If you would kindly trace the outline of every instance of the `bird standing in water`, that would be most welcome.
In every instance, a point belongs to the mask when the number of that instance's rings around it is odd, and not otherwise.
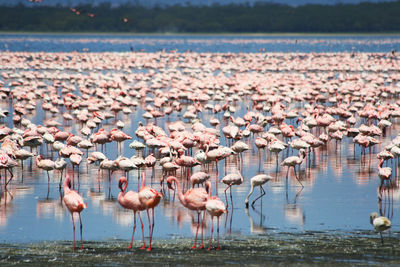
[[[221,201],[219,197],[215,196],[211,196],[211,188],[209,188],[209,196],[205,206],[207,211],[211,216],[211,224],[212,224],[210,240],[208,250],[211,250],[211,247],[213,235],[213,220],[215,215],[217,218],[217,245],[216,250],[220,250],[219,239],[219,221],[220,217],[222,214],[227,212],[225,204]],[[211,183],[208,184],[211,185]]]
[[[381,240],[382,244],[384,243],[383,239],[382,232],[390,228],[391,226],[391,222],[388,218],[383,216],[379,216],[378,213],[374,212],[373,211],[370,215],[370,223],[372,224],[376,231],[380,233]]]
[[[139,195],[137,192],[131,191],[126,192],[127,187],[128,185],[128,181],[126,177],[121,177],[119,180],[119,187],[121,191],[118,196],[118,201],[120,205],[124,208],[132,210],[134,213],[134,223],[132,236],[130,246],[127,248],[131,249],[133,244],[134,235],[136,227],[136,214],[138,213],[141,224],[142,233],[143,245],[140,249],[145,249],[144,233],[143,228],[143,223],[140,214],[140,212],[146,209],[146,207],[141,203],[139,199]]]
[[[159,203],[161,199],[162,195],[163,194],[154,189],[149,187],[145,186],[145,174],[143,171],[142,178],[142,186],[140,190],[138,195],[140,203],[144,206],[147,212],[148,219],[149,223],[149,246],[146,250],[151,251],[152,249],[151,245],[153,232],[154,228],[154,209]],[[150,218],[149,212],[150,208],[152,211],[152,221]]]
[[[73,245],[73,249],[76,250],[75,241],[75,223],[73,214],[78,212],[80,223],[81,247],[82,250],[83,248],[82,235],[82,223],[81,216],[80,214],[83,209],[87,208],[86,202],[85,204],[83,200],[83,199],[75,190],[71,190],[71,181],[67,173],[63,188],[64,190],[64,196],[63,200],[71,215],[73,226],[73,232],[74,238]]]
[[[253,200],[252,204],[251,204],[253,208],[256,201],[260,198],[265,195],[265,191],[262,186],[264,184],[271,180],[272,178],[271,176],[264,174],[260,174],[251,178],[251,188],[249,193],[245,201],[246,209],[248,208],[249,204],[249,199],[253,192],[255,186],[259,186],[260,187],[261,195],[254,200]]]
[[[285,159],[281,164],[281,166],[286,166],[288,167],[286,177],[287,180],[289,172],[290,167],[293,167],[294,169],[295,174],[296,178],[302,187],[304,187],[296,173],[296,165],[298,165],[300,166],[306,156],[306,153],[304,149],[300,149],[299,152],[299,156],[291,156]],[[300,170],[299,171],[300,173]]]

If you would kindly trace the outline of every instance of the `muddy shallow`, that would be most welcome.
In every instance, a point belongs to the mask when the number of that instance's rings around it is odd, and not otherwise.
[[[84,242],[84,249],[73,252],[70,241],[45,242],[21,244],[10,244],[4,243],[0,245],[0,262],[2,266],[18,264],[43,265],[73,265],[77,264],[82,265],[117,266],[130,264],[149,265],[159,264],[166,265],[244,265],[282,266],[293,265],[338,265],[343,266],[350,265],[369,266],[386,264],[384,266],[400,264],[400,248],[398,244],[399,232],[391,232],[390,235],[386,234],[384,245],[382,245],[378,235],[371,231],[362,231],[350,233],[323,232],[281,233],[248,237],[244,236],[228,237],[221,240],[221,251],[190,250],[192,239],[181,238],[160,240],[155,240],[152,253],[138,249],[139,244],[135,243],[135,248],[127,250],[128,242],[120,240],[110,240],[106,242]]]

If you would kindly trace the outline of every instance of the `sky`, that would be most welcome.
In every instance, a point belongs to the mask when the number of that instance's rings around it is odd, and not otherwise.
[[[29,0],[0,0],[0,5],[15,5],[21,3],[29,5],[56,5],[58,4],[68,6],[76,6],[80,4],[90,4],[94,5],[103,3],[108,1],[113,6],[117,6],[121,4],[125,4],[132,3],[132,4],[139,3],[146,6],[159,5],[183,4],[188,3],[192,5],[208,5],[217,3],[221,4],[234,3],[242,3],[269,2],[285,4],[295,6],[307,4],[326,4],[347,3],[356,4],[362,2],[384,2],[395,1],[393,0],[111,0],[46,0],[42,0],[42,3],[30,3]]]

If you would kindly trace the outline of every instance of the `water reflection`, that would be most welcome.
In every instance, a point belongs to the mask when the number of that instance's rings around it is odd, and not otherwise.
[[[208,54],[151,53],[125,54],[112,53],[90,54],[43,54],[34,55],[44,60],[26,68],[20,61],[30,56],[17,54],[12,64],[1,69],[5,83],[4,89],[12,89],[14,98],[2,98],[0,106],[10,110],[10,114],[24,106],[32,105],[18,122],[18,112],[4,119],[4,125],[16,127],[15,132],[26,130],[31,123],[59,125],[60,130],[80,134],[85,126],[94,134],[102,128],[108,132],[118,127],[138,140],[135,135],[140,120],[152,127],[151,132],[161,131],[155,125],[166,131],[158,139],[173,135],[167,129],[182,119],[182,133],[174,135],[197,142],[195,147],[186,150],[184,155],[193,156],[212,141],[194,133],[195,122],[187,118],[192,113],[207,128],[211,128],[211,118],[218,120],[219,146],[229,146],[236,141],[221,134],[222,128],[233,124],[229,117],[244,117],[250,109],[257,110],[257,123],[265,125],[266,142],[270,145],[274,142],[268,134],[280,127],[272,122],[272,109],[275,102],[281,101],[288,110],[307,116],[316,114],[324,103],[329,108],[340,108],[334,98],[339,87],[359,88],[372,83],[380,85],[379,79],[397,85],[400,79],[397,74],[397,61],[390,67],[383,64],[384,58],[375,60],[375,55],[360,55],[359,60],[366,64],[363,70],[347,54],[336,56],[341,59],[335,67],[330,63],[320,69],[304,72],[310,67],[304,61],[315,63],[326,57],[333,60],[331,55],[243,54],[238,55],[230,54],[212,56]],[[391,183],[379,183],[376,153],[385,147],[397,133],[400,121],[393,117],[392,124],[373,146],[364,147],[355,143],[351,136],[329,141],[314,148],[307,149],[307,156],[296,172],[280,165],[283,159],[298,155],[298,150],[289,147],[282,150],[258,149],[255,144],[257,138],[263,138],[261,133],[246,133],[247,125],[240,128],[237,133],[250,149],[223,159],[191,168],[182,168],[175,174],[182,184],[184,193],[192,186],[187,177],[202,169],[210,174],[212,193],[229,203],[230,209],[223,220],[226,235],[235,234],[262,233],[266,231],[265,222],[268,217],[268,225],[286,231],[316,230],[330,228],[369,228],[368,222],[363,221],[361,214],[368,214],[378,202],[379,212],[395,221],[398,215],[398,178],[395,171]],[[147,148],[139,152],[130,148],[125,141],[118,151],[116,142],[108,142],[89,149],[82,157],[82,163],[73,165],[67,157],[67,167],[63,172],[74,178],[74,188],[87,199],[88,207],[84,212],[89,221],[88,225],[96,224],[107,229],[101,232],[88,228],[89,239],[93,240],[115,236],[126,238],[126,227],[132,224],[133,215],[121,209],[116,201],[119,177],[126,174],[121,170],[103,171],[98,164],[87,164],[87,153],[102,149],[107,159],[114,160],[121,154],[129,159],[135,154],[145,158],[153,153],[157,160],[154,166],[137,166],[129,173],[130,189],[139,190],[141,173],[145,172],[150,185],[164,193],[164,199],[156,214],[156,224],[163,225],[154,232],[157,237],[176,235],[191,236],[196,233],[200,221],[196,212],[190,212],[179,203],[175,194],[159,183],[166,176],[160,163],[163,157],[159,148]],[[49,172],[49,180],[46,172],[38,168],[35,159],[41,153],[46,159],[57,160],[60,154],[55,145],[44,143],[29,143],[36,156],[26,160],[24,165],[13,167],[14,179],[7,185],[3,177],[1,187],[2,231],[14,231],[24,223],[21,219],[24,213],[37,220],[31,224],[38,225],[45,220],[54,219],[52,228],[69,222],[62,203],[62,191],[58,190],[60,178],[64,174],[54,170]],[[249,190],[251,177],[262,172],[272,176],[267,193],[253,209],[243,211],[245,198]],[[221,178],[238,171],[243,177],[243,184],[231,186],[232,202],[230,196],[224,200],[226,185],[221,183]],[[161,107],[156,97],[170,99],[165,108],[172,108],[171,114],[161,117],[156,116]],[[348,215],[350,223],[345,225],[336,218],[339,212],[345,213],[349,210],[360,212]],[[268,96],[265,110],[260,101],[252,99],[259,90],[261,96]],[[69,232],[60,231],[59,235],[48,237],[57,240],[70,238]],[[309,131],[315,136],[325,135],[328,130],[313,128]],[[285,71],[284,75],[270,66],[265,67],[266,57],[274,67],[281,66]],[[363,111],[361,106],[351,114],[360,122],[367,123],[356,111]],[[295,127],[305,126],[288,117],[284,122]],[[125,103],[120,111],[108,109],[116,103]],[[100,108],[104,108],[108,118],[99,119]],[[323,94],[319,96],[321,101],[312,102],[320,88]],[[281,133],[274,136],[281,142],[288,140]],[[204,231],[209,227],[209,217],[205,214]],[[397,99],[381,98],[394,106]],[[53,112],[43,108],[53,102]],[[60,67],[56,59],[66,64],[65,70]],[[148,132],[140,141],[151,139]],[[337,121],[346,121],[340,115],[336,115]],[[377,71],[376,66],[384,68],[383,74]],[[396,161],[387,161],[388,166],[396,165]],[[329,226],[323,226],[319,221],[329,222]],[[93,140],[90,135],[81,133],[84,137]],[[15,225],[6,223],[10,220],[16,220]],[[201,96],[210,100],[195,100]],[[24,194],[22,187],[30,188]],[[299,91],[305,87],[312,91]],[[214,113],[218,106],[222,111]],[[372,74],[377,77],[371,78],[366,74]],[[104,62],[119,62],[112,65]],[[310,99],[296,99],[303,96]],[[250,58],[254,65],[248,64]],[[73,120],[67,120],[69,114]]]

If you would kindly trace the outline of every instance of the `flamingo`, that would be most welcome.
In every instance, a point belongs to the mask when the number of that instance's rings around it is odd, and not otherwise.
[[[64,192],[64,196],[63,200],[71,215],[73,226],[73,232],[74,238],[73,245],[73,249],[76,250],[75,241],[75,223],[73,214],[78,212],[80,223],[81,247],[82,250],[83,248],[82,235],[82,225],[81,214],[80,214],[83,209],[87,208],[87,204],[85,203],[84,203],[83,199],[75,190],[71,190],[71,181],[67,173],[66,178],[63,186]]]
[[[145,186],[145,172],[143,172],[142,177],[142,186],[139,192],[139,200],[144,207],[145,207],[147,213],[149,224],[149,246],[146,251],[151,251],[152,249],[151,245],[153,232],[154,228],[154,209],[159,203],[161,199],[162,195],[163,194],[154,189],[149,187]],[[149,212],[150,208],[152,211],[152,224],[151,222]]]
[[[198,222],[200,219],[200,213],[206,209],[206,203],[209,196],[207,192],[204,188],[190,188],[184,195],[182,192],[179,180],[173,176],[169,176],[167,179],[167,184],[169,188],[175,190],[175,188],[172,188],[172,182],[175,182],[178,193],[178,197],[182,205],[190,210],[197,211],[198,215]],[[197,226],[194,244],[191,249],[195,249],[197,244],[197,238],[199,227],[199,223]],[[203,221],[202,224],[202,238],[200,248],[201,250],[204,246],[203,241]],[[207,180],[206,187],[210,188],[210,184]]]
[[[392,174],[392,169],[389,167],[382,167],[384,160],[384,158],[381,158],[379,163],[378,166],[378,174],[381,181],[380,183],[379,190],[379,195],[378,197],[380,201],[382,198],[382,188],[385,180],[390,181],[390,178]]]
[[[391,222],[388,218],[383,216],[379,216],[378,213],[374,212],[373,211],[370,215],[370,222],[373,226],[376,231],[379,232],[381,239],[382,244],[384,243],[383,239],[382,232],[390,228],[391,226]]]
[[[293,167],[295,172],[296,178],[301,185],[303,187],[304,187],[303,185],[297,176],[295,167],[298,165],[300,166],[306,155],[306,153],[304,149],[300,149],[299,152],[299,156],[291,156],[287,158],[282,162],[281,161],[281,166],[286,166],[288,167],[286,177],[287,180],[289,172],[290,167]]]
[[[55,166],[55,162],[49,159],[44,159],[43,156],[39,155],[36,159],[36,163],[37,167],[46,171],[47,173],[48,178],[48,182],[50,182],[50,180],[49,171],[53,170]]]
[[[217,245],[216,250],[220,250],[219,239],[219,220],[220,216],[224,213],[226,213],[226,209],[225,204],[221,201],[219,197],[215,196],[211,196],[211,187],[209,190],[209,197],[206,203],[206,208],[207,212],[211,215],[211,220],[212,224],[210,240],[208,250],[211,250],[211,247],[213,235],[213,221],[215,215],[217,218]]]
[[[108,172],[108,179],[110,183],[111,181],[111,172],[112,172],[118,169],[118,162],[115,160],[110,160],[106,158],[105,159],[101,161],[99,167],[98,172],[100,172],[100,170],[107,170]]]
[[[23,171],[23,161],[29,158],[34,156],[34,154],[33,153],[28,151],[24,149],[19,149],[15,151],[15,158],[20,160],[21,162],[21,167]]]
[[[231,188],[232,185],[239,185],[243,183],[243,177],[239,171],[238,169],[237,172],[226,175],[221,181],[222,182],[228,185],[224,191],[226,199],[226,206],[228,209],[228,201],[226,193],[227,190],[230,189],[230,198],[231,198],[232,208],[233,209],[232,190],[229,188]]]
[[[253,200],[252,204],[251,204],[253,208],[256,201],[260,198],[265,195],[265,191],[262,186],[264,184],[273,179],[272,178],[272,177],[268,175],[264,174],[260,174],[251,178],[251,188],[249,193],[245,200],[246,209],[248,208],[249,204],[249,199],[253,192],[255,186],[259,186],[260,187],[261,195],[254,200]]]
[[[118,196],[118,201],[120,205],[124,208],[132,210],[134,214],[134,223],[131,241],[130,246],[127,248],[131,249],[133,244],[134,235],[136,227],[136,214],[138,213],[141,224],[142,234],[143,245],[140,249],[145,249],[144,233],[143,222],[139,213],[147,208],[141,203],[139,199],[139,195],[137,192],[131,191],[126,192],[127,187],[128,185],[128,181],[126,177],[121,177],[119,180],[119,185],[118,185],[121,191]]]
[[[210,178],[210,174],[203,172],[199,171],[201,172],[197,172],[191,175],[190,179],[193,189],[196,184],[198,184],[196,185],[202,184],[207,180]]]
[[[110,133],[111,140],[114,141],[114,139],[117,143],[117,153],[122,153],[122,148],[121,143],[126,140],[131,139],[133,138],[129,135],[125,133],[118,129],[115,128],[111,130]]]
[[[9,180],[7,182],[7,177],[5,174],[5,182],[4,180],[5,187],[7,186],[9,182],[13,179],[13,172],[9,169],[12,169],[13,166],[15,166],[15,164],[14,160],[7,155],[6,152],[0,149],[0,169],[5,169],[9,171],[11,176]]]
[[[63,174],[63,170],[66,168],[67,164],[67,163],[63,158],[59,158],[53,163],[55,163],[54,165],[54,169],[59,170],[61,172],[60,177],[59,188],[61,188]]]

